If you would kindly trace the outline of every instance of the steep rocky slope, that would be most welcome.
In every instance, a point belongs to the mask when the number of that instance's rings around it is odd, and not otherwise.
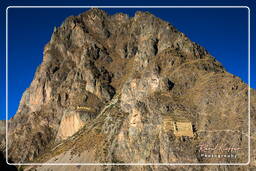
[[[6,121],[4,120],[0,120],[0,151],[4,151],[5,149],[5,145],[6,147],[5,143],[6,129],[5,130],[6,126]]]
[[[228,163],[246,163],[248,159],[248,86],[237,77],[228,73],[217,60],[213,57],[203,48],[190,40],[170,24],[146,12],[137,12],[134,17],[129,18],[126,14],[119,13],[111,16],[98,9],[91,9],[80,15],[68,17],[61,26],[55,29],[50,41],[45,47],[43,61],[37,70],[30,86],[23,94],[18,111],[9,123],[8,141],[9,158],[15,162],[82,163],[176,163],[184,162],[191,163],[205,162]],[[117,167],[113,166],[97,167],[65,166],[67,170],[102,169],[117,170],[157,170],[159,166],[133,166]],[[255,121],[255,93],[252,89],[252,99],[251,114]],[[203,154],[219,154],[236,155],[236,157],[204,157]],[[213,147],[219,147],[214,150],[202,151],[204,146]],[[55,166],[45,166],[36,168],[42,171]],[[162,170],[167,170],[168,166],[161,166]],[[57,166],[60,171],[65,167]],[[254,124],[251,129],[256,129]]]

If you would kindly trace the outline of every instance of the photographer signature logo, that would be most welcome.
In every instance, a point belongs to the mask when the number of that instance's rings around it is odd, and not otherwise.
[[[232,146],[230,146],[226,144],[218,144],[214,146],[211,146],[207,144],[202,144],[198,146],[199,148],[199,152],[201,157],[208,158],[237,158],[237,155],[235,153],[243,149],[238,147]]]

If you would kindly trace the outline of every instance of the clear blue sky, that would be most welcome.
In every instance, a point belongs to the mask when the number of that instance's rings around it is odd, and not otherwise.
[[[136,10],[148,11],[161,18],[169,22],[179,30],[185,34],[193,41],[204,47],[223,64],[227,71],[241,78],[244,82],[248,82],[247,72],[248,68],[248,10],[244,8],[242,9],[104,9],[110,14],[121,12],[126,13],[133,17]],[[28,88],[33,78],[37,67],[42,61],[44,45],[49,41],[54,27],[61,25],[65,18],[71,15],[76,15],[88,9],[9,9],[9,50],[9,73],[9,117],[13,116],[16,112],[20,100],[23,92]],[[2,38],[0,43],[1,57],[1,75],[0,79],[1,85],[0,89],[1,93],[0,110],[1,114],[0,119],[5,119],[5,52],[5,40]],[[255,61],[252,53],[251,78],[251,87],[256,88],[255,69]],[[5,13],[4,11],[5,7],[1,5],[1,25],[4,25]],[[100,3],[97,1],[93,3],[81,4],[84,5],[113,5],[112,1],[107,4]],[[140,3],[120,4],[115,5],[157,5],[155,4],[146,4],[140,1]],[[1,38],[5,36],[5,31],[1,26]],[[172,5],[184,5],[184,3],[178,3],[174,0]],[[69,4],[67,3],[60,5],[82,5],[75,3]],[[50,5],[50,3],[44,4],[37,3],[36,5]],[[201,1],[196,1],[193,5],[197,5]],[[162,5],[163,2],[159,1],[158,5]],[[51,5],[58,5],[56,2]],[[25,3],[16,5],[26,5]],[[15,5],[11,2],[10,5]],[[26,3],[31,5],[31,3]]]

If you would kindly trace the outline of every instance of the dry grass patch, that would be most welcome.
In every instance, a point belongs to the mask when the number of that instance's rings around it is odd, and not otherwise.
[[[101,133],[98,133],[94,130],[92,130],[75,141],[74,146],[72,150],[71,154],[79,154],[85,151],[91,150],[95,150],[94,151],[100,146],[102,146],[104,141],[105,135]]]

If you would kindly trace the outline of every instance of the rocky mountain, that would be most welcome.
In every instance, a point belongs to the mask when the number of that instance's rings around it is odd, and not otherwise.
[[[5,144],[6,128],[5,130],[6,126],[6,121],[2,120],[0,120],[0,151],[3,151],[4,150],[6,145]]]
[[[8,122],[8,158],[16,163],[22,162],[73,163],[222,163],[246,163],[248,159],[248,86],[239,78],[227,72],[219,62],[207,52],[204,48],[193,42],[169,23],[162,20],[147,12],[137,11],[134,18],[122,13],[110,15],[99,9],[91,9],[77,16],[69,16],[60,27],[55,28],[50,41],[45,47],[43,60],[36,72],[30,87],[24,92],[16,115]],[[24,170],[145,170],[196,169],[196,166],[129,166],[26,166]],[[251,130],[255,129],[256,95],[255,91],[251,89]],[[202,166],[201,170],[233,169],[234,166]],[[235,166],[242,169],[255,168],[255,150],[251,147],[252,161],[250,166]],[[255,147],[255,132],[251,132],[252,147]],[[223,155],[214,157],[204,156],[208,155]]]

